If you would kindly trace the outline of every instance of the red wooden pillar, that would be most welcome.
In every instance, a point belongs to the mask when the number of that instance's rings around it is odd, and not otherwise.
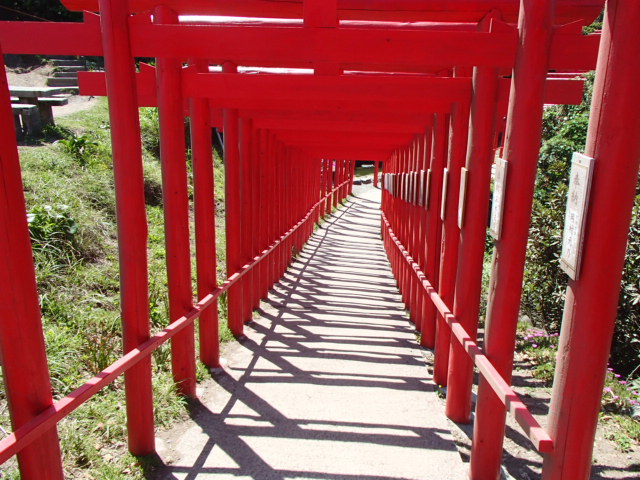
[[[252,257],[251,253],[252,245],[253,232],[251,228],[252,224],[251,177],[251,138],[252,124],[250,119],[240,117],[239,140],[240,166],[241,230],[241,245],[240,243],[242,265],[248,263]],[[252,282],[253,272],[249,270],[240,281],[242,296],[242,318],[243,322],[247,322],[251,320],[252,316]]]
[[[190,112],[190,126],[193,169],[195,233],[198,297],[202,299],[217,287],[216,266],[215,201],[214,196],[213,156],[211,138],[211,132],[209,107],[207,99],[194,98],[189,100]],[[219,367],[219,347],[218,304],[215,300],[199,317],[200,351],[200,361],[210,368]],[[199,72],[206,68],[206,62],[198,68]]]
[[[348,195],[352,195],[353,191],[353,187],[355,178],[355,175],[356,161],[351,160],[353,161],[350,161],[350,167],[349,171],[350,177],[350,181],[348,185]]]
[[[105,63],[105,70],[109,107],[117,218],[121,311],[123,330],[123,345],[125,354],[136,348],[150,337],[148,289],[147,246],[148,235],[142,162],[142,152],[135,77],[135,68],[130,45],[128,4],[126,0],[112,1],[100,0],[100,16]],[[151,358],[145,358],[125,373],[125,382],[129,451],[135,455],[151,454],[155,449],[153,402],[151,378]]]
[[[441,229],[440,210],[443,170],[446,162],[448,130],[448,119],[445,113],[437,113],[434,120],[432,154],[430,169],[431,171],[429,205],[427,212],[427,235],[426,266],[425,275],[434,288],[438,290],[438,279],[441,241]],[[427,300],[424,304],[421,345],[431,348],[435,346],[435,330],[436,310],[433,302]]]
[[[258,157],[260,177],[260,204],[259,208],[260,226],[259,234],[261,251],[265,249],[270,245],[269,230],[270,226],[269,207],[269,203],[271,199],[269,189],[270,183],[269,179],[268,150],[268,132],[262,128],[258,133],[259,137],[259,146]],[[260,297],[267,299],[269,287],[268,280],[269,263],[271,259],[271,254],[259,264],[259,285]]]
[[[16,430],[52,405],[51,387],[44,340],[34,266],[27,220],[27,216],[12,112],[3,56],[0,49],[0,153],[0,244],[1,258],[0,267],[0,353],[3,373],[12,426]],[[64,479],[57,430],[53,428],[18,453],[18,460],[22,479]]]
[[[183,103],[181,93],[181,63],[178,59],[168,58],[157,58],[158,91],[158,108],[160,124],[160,143],[163,184],[163,196],[169,301],[170,322],[174,322],[193,308],[192,299],[189,226],[189,208],[185,151]],[[190,325],[172,339],[172,368],[174,380],[178,385],[178,391],[183,395],[195,397],[195,356],[194,327]],[[154,23],[161,24],[177,23],[178,19],[177,14],[164,6],[158,6],[154,12]]]
[[[541,137],[545,82],[548,69],[548,61],[553,32],[553,21],[555,10],[555,0],[522,0],[518,26],[520,38],[512,80],[504,156],[509,163],[505,191],[501,238],[496,241],[487,309],[484,349],[487,356],[508,384],[511,379],[515,338],[521,298],[521,289],[529,230],[532,203]],[[473,478],[495,478],[499,477],[506,412],[505,407],[483,376],[479,383],[476,411],[471,468]]]
[[[340,191],[339,187],[342,177],[342,160],[334,160],[334,180],[333,184],[334,192],[332,198],[332,207],[336,209],[340,200]]]
[[[555,450],[544,457],[543,478],[551,480],[568,478],[583,480],[590,478],[592,451],[609,351],[615,323],[627,239],[636,190],[640,155],[640,118],[637,114],[640,103],[636,93],[640,69],[637,59],[640,54],[640,45],[637,41],[637,26],[640,19],[640,4],[636,2],[609,0],[605,12],[585,154],[595,159],[579,277],[576,281],[570,280],[567,291],[549,419],[549,431]]]
[[[260,182],[259,137],[259,130],[252,128],[251,167],[250,173],[251,177],[251,197],[252,219],[252,249],[251,256],[253,257],[261,252],[263,248],[261,238],[261,213]],[[260,292],[260,277],[259,273],[262,262],[254,267],[252,277],[252,310],[259,309],[261,297]]]
[[[233,109],[224,109],[224,152],[225,174],[225,209],[226,231],[226,260],[227,278],[237,272],[243,265],[240,247],[241,243],[241,202],[240,179],[239,130],[239,124],[238,111]],[[241,285],[237,283],[228,290],[228,324],[231,331],[236,337],[242,336],[244,332],[243,328],[242,293]],[[237,66],[228,61],[223,64],[223,71],[227,73],[237,73]]]
[[[460,232],[458,225],[458,206],[461,170],[465,164],[467,149],[469,118],[469,104],[466,100],[454,104],[452,116],[449,154],[448,163],[448,182],[446,196],[442,197],[444,217],[442,233],[442,248],[440,262],[439,294],[446,305],[453,305],[454,299]],[[451,339],[451,331],[441,314],[438,313],[436,322],[436,337],[434,367],[434,382],[441,385],[447,385],[448,364]]]
[[[334,160],[328,160],[327,163],[327,185],[326,183],[327,189],[326,212],[327,216],[331,214],[332,210],[332,196],[331,192],[333,188],[334,163]]]
[[[375,162],[374,163],[374,177],[373,181],[374,183],[374,187],[377,188],[378,187],[379,179],[379,162],[377,161]]]
[[[320,160],[320,199],[322,199],[325,193],[326,189],[326,182],[325,178],[327,174],[327,161],[323,159],[324,160]],[[319,209],[319,219],[324,219],[325,214],[325,210],[326,202],[320,202]]]
[[[490,67],[476,67],[474,71],[469,141],[466,164],[468,182],[460,235],[459,256],[457,269],[453,313],[472,338],[477,336],[478,322],[490,192],[491,170],[493,162],[493,139],[495,130],[498,96],[498,71]],[[459,342],[455,340],[451,343],[446,411],[447,415],[456,422],[468,422],[470,415],[470,398],[473,363]],[[487,16],[481,23],[479,29],[488,32],[491,16]]]

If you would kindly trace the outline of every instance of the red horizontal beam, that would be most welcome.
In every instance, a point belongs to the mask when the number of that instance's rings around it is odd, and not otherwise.
[[[385,133],[355,132],[345,132],[334,129],[325,131],[289,130],[276,129],[271,131],[276,135],[278,139],[286,143],[299,145],[306,144],[321,144],[343,145],[347,146],[352,145],[379,145],[400,146],[409,143],[415,136],[411,134]]]
[[[361,133],[399,133],[414,134],[423,133],[426,128],[426,124],[415,122],[408,122],[376,121],[370,120],[366,122],[358,122],[343,120],[321,120],[313,118],[306,118],[296,119],[282,118],[278,119],[270,118],[262,118],[258,117],[253,119],[253,124],[255,128],[275,130],[298,130],[302,129],[310,131],[328,131]]]
[[[364,112],[324,111],[269,110],[241,109],[240,116],[254,119],[256,121],[285,121],[298,122],[298,129],[305,121],[332,122],[340,122],[365,125],[368,123],[382,123],[399,124],[406,123],[429,126],[433,123],[433,115],[428,113],[415,113],[385,112],[386,113]]]
[[[499,10],[506,21],[516,22],[518,14],[519,0],[449,0],[445,2],[441,0],[369,0],[365,2],[358,0],[337,0],[338,15],[340,19],[362,19],[392,21],[444,21],[477,22],[493,9]],[[209,0],[164,0],[163,4],[180,14],[187,15],[221,15],[276,18],[303,18],[303,0],[238,0],[217,2]],[[579,20],[588,25],[602,10],[604,0],[559,0],[556,9],[556,24]],[[69,10],[84,11],[98,11],[98,0],[61,0]],[[157,0],[132,0],[128,3],[131,12],[140,12],[152,9],[158,4]]]
[[[319,29],[293,27],[183,25],[155,25],[150,23],[131,25],[133,55],[139,57],[207,58],[212,64],[220,64],[227,60],[240,65],[312,68],[316,62],[336,64],[346,70],[376,70],[425,72],[434,66],[461,66],[488,65],[500,67],[513,67],[517,37],[516,31],[494,33],[400,29],[360,28]]]
[[[83,22],[32,22],[0,21],[0,43],[5,54],[64,55],[103,56],[99,16],[92,14],[86,14]]]
[[[488,382],[496,394],[523,429],[538,451],[542,453],[550,453],[553,449],[553,442],[550,436],[540,425],[522,401],[500,374],[474,340],[459,322],[427,279],[424,273],[395,235],[388,220],[382,211],[382,218],[392,241],[419,280],[421,285],[427,293],[432,301],[451,329],[454,336],[474,362],[480,372]]]
[[[135,57],[149,57],[204,58],[214,63],[232,61],[239,65],[293,67],[312,67],[316,61],[336,64],[346,70],[361,70],[429,72],[435,68],[447,68],[453,66],[491,65],[506,68],[513,67],[517,37],[515,29],[502,28],[490,33],[463,31],[448,31],[405,29],[357,28],[317,29],[298,27],[199,25],[154,25],[145,16],[131,20],[132,51]],[[102,50],[99,20],[96,15],[88,14],[84,23],[28,22],[0,22],[0,43],[6,53],[22,54],[77,55],[101,56]],[[554,70],[588,71],[595,68],[599,39],[599,35],[568,34],[560,30],[554,37],[550,59],[550,68]]]
[[[323,148],[303,147],[299,147],[311,157],[317,159],[359,160],[378,161],[384,161],[388,159],[393,151],[393,149],[350,148],[340,148],[332,146],[321,147]]]

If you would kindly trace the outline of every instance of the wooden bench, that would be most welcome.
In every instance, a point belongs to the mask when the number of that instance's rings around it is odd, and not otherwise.
[[[25,134],[36,136],[40,135],[42,132],[42,124],[39,109],[37,105],[20,103],[12,103],[11,106],[14,117],[14,121],[17,138],[23,138]]]
[[[18,131],[32,135],[37,135],[41,134],[43,126],[50,125],[54,125],[54,120],[52,106],[60,106],[68,104],[68,96],[63,94],[65,89],[49,87],[41,87],[9,86],[11,97],[12,105],[30,105],[36,108],[37,116],[29,108],[20,110],[17,106],[14,110],[14,119],[21,117],[15,121],[22,121],[20,130]]]

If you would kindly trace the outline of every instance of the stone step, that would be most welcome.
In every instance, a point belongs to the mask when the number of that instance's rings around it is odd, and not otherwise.
[[[78,75],[77,71],[70,72],[64,71],[55,71],[57,72],[53,72],[52,76],[56,78],[72,78],[77,79]]]
[[[52,62],[54,66],[81,67],[86,67],[86,62],[83,60],[60,59],[59,59],[52,59],[51,62]]]
[[[76,66],[57,66],[55,71],[58,72],[71,72],[86,71],[86,68],[87,69],[85,65],[78,65]]]
[[[73,77],[47,77],[47,85],[50,86],[55,87],[78,86],[78,82],[77,78]]]

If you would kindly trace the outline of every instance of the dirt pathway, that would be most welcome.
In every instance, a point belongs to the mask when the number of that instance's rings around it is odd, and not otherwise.
[[[156,478],[170,479],[221,478],[292,479],[465,479],[464,469],[410,322],[406,316],[380,240],[379,190],[369,188],[362,191],[317,232],[262,307],[259,318],[247,325],[247,339],[226,349],[227,366],[204,385],[201,399],[188,421],[161,435],[159,453],[166,466]]]

